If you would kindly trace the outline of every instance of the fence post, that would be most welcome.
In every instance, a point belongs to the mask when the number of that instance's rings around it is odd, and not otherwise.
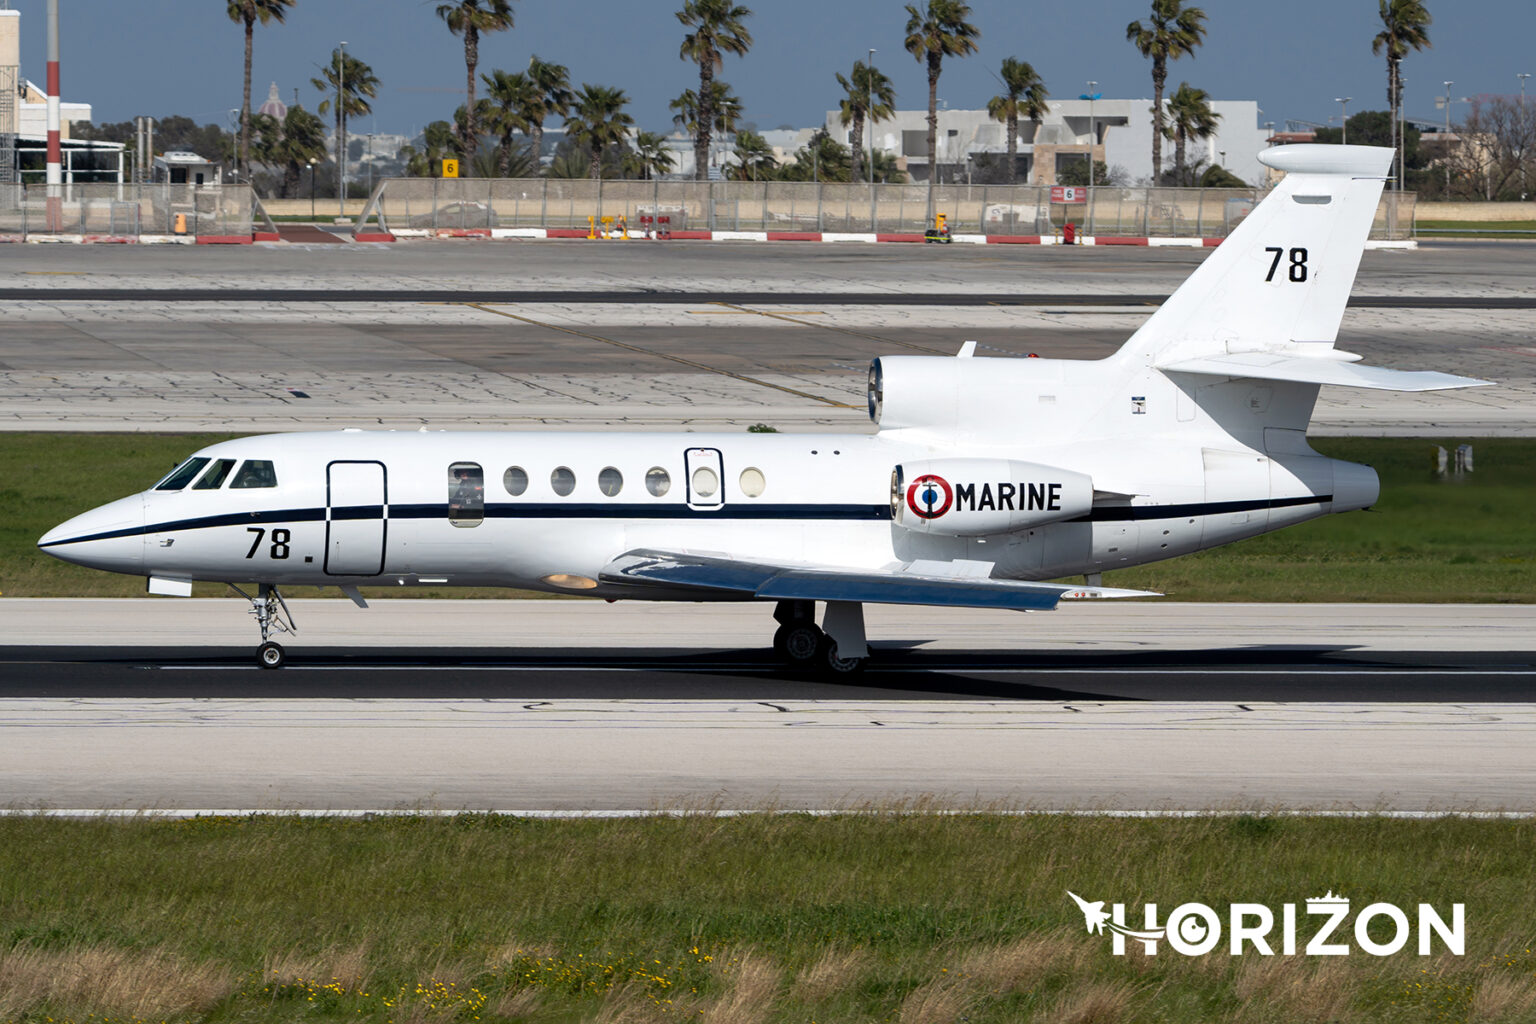
[[[817,180],[814,184],[815,188],[816,206],[817,216],[816,214],[817,231],[821,233],[824,229],[823,188],[821,181]]]
[[[486,218],[486,228],[491,228],[495,226],[497,218],[494,211],[494,184],[499,179],[486,178],[487,188],[487,194],[486,205],[487,209]]]
[[[1200,187],[1197,198],[1197,212],[1196,237],[1204,238],[1203,225],[1203,215],[1205,188]]]

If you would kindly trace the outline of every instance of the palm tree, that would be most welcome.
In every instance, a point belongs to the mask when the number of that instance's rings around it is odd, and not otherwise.
[[[934,191],[938,175],[937,150],[937,86],[944,56],[962,57],[975,51],[979,31],[965,20],[971,13],[968,5],[960,0],[927,0],[926,10],[910,4],[905,8],[909,16],[904,46],[921,63],[926,63],[928,84],[927,150],[929,163],[927,222],[932,225],[934,218]]]
[[[1021,114],[1029,121],[1038,124],[1049,111],[1047,100],[1049,94],[1041,78],[1029,63],[1010,57],[1004,60],[1001,67],[1001,76],[1006,92],[988,101],[988,112],[993,119],[1006,122],[1008,158],[1008,180],[1010,184],[1016,183],[1018,130],[1018,122]],[[1094,141],[1090,138],[1090,159]]]
[[[723,65],[723,56],[726,52],[743,57],[752,44],[752,38],[742,22],[753,12],[731,0],[685,0],[684,7],[675,14],[682,24],[693,29],[685,37],[679,52],[680,58],[699,64],[700,82],[697,93],[699,108],[694,120],[700,129],[694,134],[695,180],[707,180],[711,130],[716,120],[713,104],[716,93],[712,86],[714,75]]]
[[[1386,53],[1388,73],[1388,95],[1392,126],[1392,141],[1397,167],[1397,188],[1401,190],[1403,173],[1402,160],[1401,105],[1402,89],[1401,62],[1410,50],[1423,50],[1431,45],[1427,29],[1433,20],[1420,0],[1379,0],[1379,14],[1385,28],[1372,40],[1372,54]]]
[[[347,120],[353,117],[367,115],[372,111],[368,98],[376,97],[379,82],[369,65],[349,54],[343,55],[342,50],[333,50],[330,64],[321,69],[321,77],[311,79],[312,86],[327,96],[318,106],[319,114],[334,110],[337,139],[337,153],[345,153]],[[340,89],[341,103],[335,100]]]
[[[407,173],[414,177],[432,177],[439,168],[441,159],[450,154],[458,155],[457,142],[453,127],[448,121],[438,120],[428,124],[423,131],[421,150],[409,144],[400,149],[398,157],[407,163]]]
[[[501,178],[510,176],[513,149],[512,136],[514,132],[530,133],[529,111],[535,99],[536,87],[529,77],[522,73],[508,73],[498,69],[488,76],[482,74],[481,78],[487,88],[487,97],[482,101],[482,122],[489,131],[498,137],[498,173]]]
[[[1187,82],[1181,82],[1169,103],[1170,128],[1176,143],[1175,156],[1175,173],[1177,184],[1183,186],[1191,184],[1189,171],[1186,167],[1186,140],[1191,137],[1201,140],[1207,139],[1215,133],[1221,115],[1213,112],[1210,106],[1210,97],[1206,90],[1191,87]]]
[[[675,160],[671,151],[666,145],[666,136],[658,132],[640,131],[636,136],[634,142],[634,152],[625,156],[625,173],[635,173],[641,180],[652,180],[656,175],[670,172],[675,165]]]
[[[452,34],[463,36],[467,77],[467,95],[465,107],[468,118],[461,141],[465,159],[472,162],[479,132],[476,97],[476,73],[479,37],[481,33],[507,30],[513,28],[513,15],[509,0],[458,0],[452,3],[438,3],[436,13],[444,21]]]
[[[852,151],[852,180],[863,180],[864,175],[861,166],[863,150],[863,130],[866,117],[870,123],[872,133],[873,125],[894,116],[895,93],[892,84],[888,78],[871,65],[856,61],[853,66],[851,82],[839,72],[835,78],[846,94],[840,101],[840,123],[845,126],[852,125],[850,140]]]
[[[281,137],[272,149],[272,158],[284,168],[283,193],[287,198],[295,195],[301,183],[303,171],[311,160],[322,161],[326,154],[323,120],[296,104],[289,108],[282,124]]]
[[[765,180],[771,177],[777,165],[772,148],[763,136],[754,131],[742,130],[736,134],[734,153],[737,163],[733,171],[736,180]]]
[[[535,88],[524,114],[529,123],[533,154],[536,161],[542,159],[542,146],[543,124],[547,117],[557,115],[563,118],[569,111],[573,98],[570,88],[568,67],[545,61],[533,55],[530,60],[527,74]]]
[[[633,118],[622,109],[630,101],[622,89],[584,84],[575,99],[572,111],[565,121],[566,136],[590,154],[589,178],[596,179],[600,177],[603,152],[609,147],[623,142],[628,137],[628,130],[634,123]]]
[[[743,110],[741,102],[731,91],[730,84],[719,80],[712,80],[709,87],[712,123],[707,126],[706,133],[730,133],[735,131],[737,120],[741,117]],[[669,109],[674,111],[673,123],[697,140],[700,133],[701,104],[694,90],[685,90],[678,98],[669,102]]]
[[[244,71],[239,167],[242,173],[249,179],[250,115],[250,102],[253,37],[254,26],[258,21],[264,25],[274,20],[280,23],[284,21],[287,8],[293,6],[295,0],[227,0],[227,14],[232,22],[243,23],[245,32]]]
[[[1140,21],[1133,21],[1127,26],[1126,37],[1143,56],[1151,58],[1154,90],[1152,154],[1154,183],[1160,180],[1162,171],[1162,142],[1166,135],[1163,97],[1167,74],[1167,61],[1186,55],[1193,56],[1195,47],[1203,43],[1205,14],[1201,7],[1183,7],[1181,0],[1151,0],[1152,17],[1145,27]]]

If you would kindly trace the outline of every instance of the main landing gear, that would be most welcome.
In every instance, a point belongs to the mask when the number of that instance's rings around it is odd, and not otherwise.
[[[251,603],[250,613],[255,617],[261,634],[262,642],[257,652],[257,664],[264,669],[278,669],[286,663],[286,653],[282,645],[268,639],[271,634],[297,633],[296,627],[291,613],[275,585],[260,584],[257,597],[252,597],[231,583],[230,587]]]
[[[774,652],[796,673],[831,678],[847,678],[862,672],[868,657],[861,604],[854,602],[828,602],[821,627],[814,622],[815,603],[807,600],[784,600],[777,603],[773,618],[781,624],[773,637]]]

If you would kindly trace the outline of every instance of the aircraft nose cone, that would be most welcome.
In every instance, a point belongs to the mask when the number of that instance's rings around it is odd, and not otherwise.
[[[64,561],[104,570],[137,574],[143,571],[144,508],[142,496],[134,495],[85,512],[49,530],[37,542],[39,549]]]

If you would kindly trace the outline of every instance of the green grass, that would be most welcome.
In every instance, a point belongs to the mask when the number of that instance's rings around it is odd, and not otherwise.
[[[1231,1021],[1236,1022],[1529,1020],[1536,1001],[1529,900],[1536,822],[1239,817],[1170,820],[882,813],[814,818],[798,815],[549,821],[505,818],[86,820],[15,818],[0,821],[0,1020],[310,1021],[656,1021],[807,1022]],[[1108,937],[1088,934],[1067,888],[1088,898],[1170,909],[1189,899],[1223,910],[1229,902],[1299,903],[1330,888],[1355,903],[1467,905],[1466,954],[1325,957],[1185,956],[1111,956]]]
[[[1339,438],[1313,441],[1324,454],[1374,465],[1381,477],[1383,494],[1374,511],[1332,516],[1223,548],[1105,575],[1107,584],[1162,591],[1180,600],[1289,601],[1536,602],[1536,562],[1528,526],[1530,509],[1536,506],[1536,440],[1482,439],[1475,442],[1477,472],[1459,479],[1435,479],[1429,467],[1435,440]],[[104,573],[61,562],[35,549],[36,538],[69,516],[149,486],[188,453],[227,435],[79,434],[0,434],[0,594],[13,597],[135,596],[143,593],[143,578]],[[525,592],[378,587],[373,596],[512,596]],[[199,584],[198,594],[223,594],[223,587]],[[1456,439],[1437,442],[1453,449]]]
[[[1536,237],[1536,220],[1495,221],[1416,220],[1414,226],[1415,232],[1424,234],[1431,238],[1442,237],[1503,238],[1528,239]]]

